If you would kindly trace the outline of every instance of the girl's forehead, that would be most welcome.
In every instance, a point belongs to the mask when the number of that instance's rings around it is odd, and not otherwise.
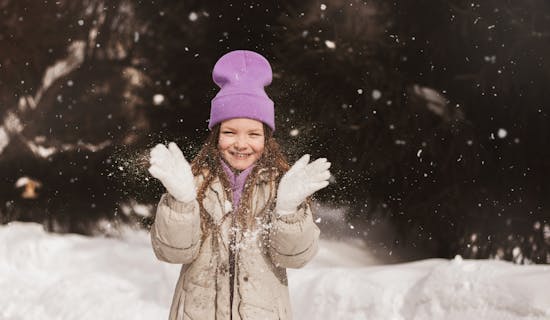
[[[246,118],[235,118],[227,120],[226,120],[221,123],[221,127],[223,128],[244,129],[252,130],[253,129],[263,129],[263,123],[257,120]]]

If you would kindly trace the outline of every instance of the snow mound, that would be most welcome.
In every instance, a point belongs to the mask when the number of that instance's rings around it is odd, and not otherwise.
[[[380,319],[413,320],[428,319],[531,319],[535,320],[550,319],[550,266],[519,266],[500,261],[451,259],[432,259],[403,264],[368,266],[377,263],[360,243],[352,241],[322,240],[319,254],[305,269],[289,270],[289,281],[295,319]],[[141,230],[125,230],[121,239],[70,235],[48,234],[37,224],[15,222],[0,228],[0,319],[15,320],[34,319],[95,319],[167,319],[173,289],[179,272],[179,266],[167,264],[157,261],[150,246],[148,234]]]
[[[455,320],[470,319],[550,319],[550,266],[518,266],[508,262],[481,260],[464,260],[457,258],[451,261],[442,259],[430,259],[411,263],[350,269],[351,268],[327,268],[292,270],[289,282],[292,287],[292,301],[304,301],[295,309],[296,319],[387,319],[406,320],[437,319]]]

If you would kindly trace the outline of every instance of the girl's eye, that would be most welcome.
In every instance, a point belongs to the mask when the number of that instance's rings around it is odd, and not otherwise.
[[[231,134],[234,132],[230,131],[224,131],[221,133],[226,134]]]

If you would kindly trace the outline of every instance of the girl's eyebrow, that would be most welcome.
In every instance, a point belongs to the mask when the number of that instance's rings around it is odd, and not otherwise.
[[[223,131],[227,130],[230,131],[238,131],[238,130],[232,127],[231,127],[227,126],[229,127],[224,127],[219,130]],[[250,129],[246,131],[248,132],[258,132],[258,133],[262,131],[262,128],[253,128],[255,129]]]

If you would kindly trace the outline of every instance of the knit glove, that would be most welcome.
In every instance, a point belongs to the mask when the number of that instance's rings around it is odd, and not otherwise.
[[[194,182],[194,178],[189,164],[185,158],[182,152],[174,142],[170,142],[167,149],[163,144],[158,144],[150,151],[150,166],[148,170],[152,176],[160,180],[168,192],[177,200],[183,202],[190,202],[196,198],[196,192]]]
[[[308,153],[299,159],[285,174],[280,181],[277,194],[276,207],[276,212],[280,215],[286,215],[294,213],[299,205],[309,196],[315,192],[325,187],[329,184],[330,173],[328,169],[331,165],[326,158],[321,158],[309,163],[310,157]]]

